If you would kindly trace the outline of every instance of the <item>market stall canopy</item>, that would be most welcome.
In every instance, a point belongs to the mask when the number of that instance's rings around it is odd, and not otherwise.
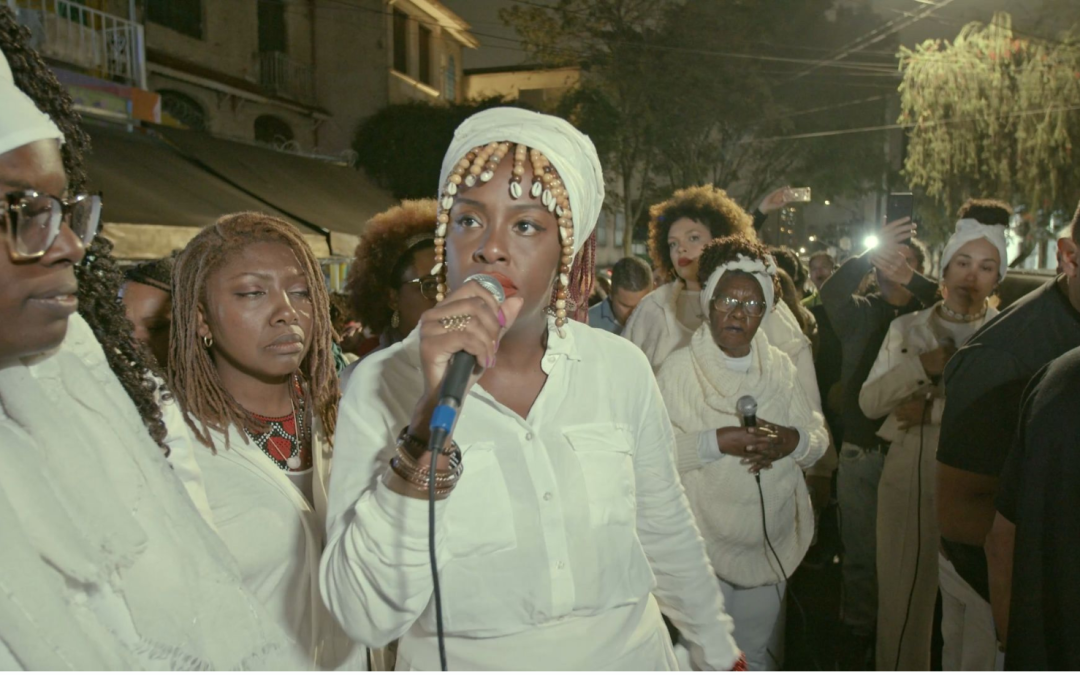
[[[351,255],[357,239],[368,219],[396,204],[391,194],[377,186],[361,171],[342,165],[253,145],[216,138],[200,132],[161,127],[158,131],[182,153],[216,175],[295,219],[306,223],[330,233],[331,247],[337,255]],[[354,235],[348,238],[335,236],[339,234]]]
[[[116,125],[85,124],[92,141],[92,152],[88,159],[90,190],[103,192],[104,233],[114,244],[114,256],[124,259],[149,259],[167,256],[175,249],[183,247],[198,231],[224,214],[242,211],[258,211],[284,218],[299,227],[319,258],[329,257],[330,251],[326,235],[208,172],[178,153],[164,141],[138,128],[132,131]]]

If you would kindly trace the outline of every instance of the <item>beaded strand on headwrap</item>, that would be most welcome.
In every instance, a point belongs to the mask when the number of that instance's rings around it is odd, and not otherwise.
[[[509,193],[514,200],[523,197],[521,182],[524,175],[524,163],[527,157],[533,170],[533,181],[529,193],[532,198],[539,198],[542,205],[557,217],[562,248],[557,286],[554,292],[551,310],[556,318],[556,327],[561,334],[569,316],[583,322],[587,313],[587,302],[593,283],[592,266],[595,261],[595,237],[590,237],[575,263],[573,214],[570,208],[569,194],[562,180],[548,159],[538,149],[516,144],[514,151],[514,163],[509,184]],[[455,196],[463,189],[474,186],[478,181],[487,182],[493,177],[499,163],[509,152],[510,142],[492,142],[472,149],[455,166],[448,177],[439,201],[435,245],[435,265],[431,273],[438,278],[437,301],[442,301],[447,291],[445,276],[445,240]]]

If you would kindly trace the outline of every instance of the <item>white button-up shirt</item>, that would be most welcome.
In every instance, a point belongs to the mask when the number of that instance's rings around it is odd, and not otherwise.
[[[699,667],[729,670],[738,657],[718,586],[674,466],[674,434],[648,362],[634,345],[612,334],[571,322],[563,339],[552,330],[542,367],[549,377],[525,420],[476,385],[468,396],[453,437],[463,451],[464,474],[451,496],[436,505],[437,554],[450,665],[455,668],[596,669],[607,667],[664,668],[670,648],[656,609],[656,600],[691,644]],[[340,405],[329,501],[328,542],[321,565],[322,592],[328,606],[356,641],[379,646],[403,636],[398,656],[409,666],[433,666],[435,621],[428,553],[428,503],[389,491],[383,481],[398,433],[407,425],[423,388],[416,333],[403,342],[363,361],[353,375]]]

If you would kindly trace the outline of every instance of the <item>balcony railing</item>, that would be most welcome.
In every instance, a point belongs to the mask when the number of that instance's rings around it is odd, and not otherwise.
[[[314,78],[314,72],[311,66],[295,61],[282,52],[273,51],[260,53],[260,84],[272,94],[305,103],[315,103]]]
[[[145,49],[142,26],[117,16],[63,0],[8,0],[8,4],[16,7],[19,21],[30,29],[34,47],[43,54],[53,59],[78,66],[99,77],[145,88]]]

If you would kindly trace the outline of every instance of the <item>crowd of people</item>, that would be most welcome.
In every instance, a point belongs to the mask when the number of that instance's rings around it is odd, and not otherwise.
[[[598,303],[594,232],[605,197],[604,173],[592,142],[564,119],[514,108],[493,108],[470,117],[454,132],[432,200],[406,201],[367,222],[342,299],[329,293],[317,258],[294,225],[262,213],[223,214],[171,257],[123,267],[99,231],[108,203],[86,191],[89,144],[74,106],[9,10],[0,9],[0,221],[5,231],[0,270],[0,670],[40,669],[763,670],[783,669],[788,582],[812,546],[834,484],[841,531],[843,643],[860,669],[929,670],[934,632],[940,630],[944,669],[1059,669],[1080,667],[1080,646],[1071,616],[1080,599],[1070,575],[1080,553],[1076,498],[1080,348],[1080,223],[1059,243],[1059,276],[999,313],[994,293],[1009,271],[1006,232],[1013,212],[1004,201],[971,198],[960,211],[933,278],[928,254],[909,218],[882,225],[877,246],[844,261],[765,246],[757,232],[789,194],[777,189],[750,214],[724,191],[709,185],[679,189],[649,210],[649,256],[619,260]],[[442,382],[462,352],[475,358],[460,418],[443,443],[431,432],[447,414]]]

